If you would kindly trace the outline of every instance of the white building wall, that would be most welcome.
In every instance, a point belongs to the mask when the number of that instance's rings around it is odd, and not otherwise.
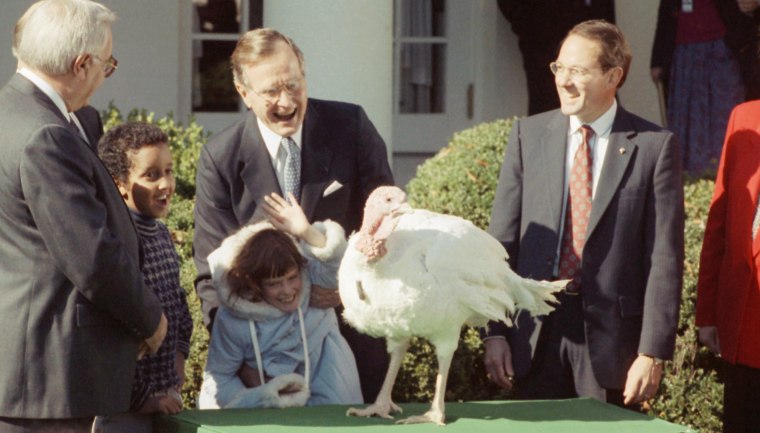
[[[125,114],[133,108],[145,108],[159,116],[163,116],[170,112],[178,114],[178,106],[180,73],[179,14],[179,0],[100,0],[120,17],[113,27],[114,48],[112,53],[119,61],[118,70],[104,83],[91,100],[91,104],[99,109],[105,109],[111,100]]]
[[[656,88],[650,77],[650,59],[657,18],[658,0],[640,0],[632,1],[616,0],[616,21],[629,42],[633,56],[633,60],[627,81],[619,92],[619,98],[623,106],[628,110],[655,123],[660,124],[660,115]]]
[[[475,77],[475,119],[479,122],[491,121],[500,118],[526,115],[528,103],[527,85],[520,52],[517,43],[517,38],[511,30],[511,26],[499,10],[495,0],[479,0],[474,21],[478,23],[478,30],[474,33],[476,51],[475,58],[479,59],[474,67]]]

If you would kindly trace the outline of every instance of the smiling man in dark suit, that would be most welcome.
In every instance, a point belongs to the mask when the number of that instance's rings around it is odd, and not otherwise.
[[[516,327],[509,329],[496,323],[490,326],[485,340],[485,363],[491,379],[505,388],[511,388],[515,376],[518,397],[543,399],[582,396],[633,408],[655,394],[662,376],[662,360],[672,358],[677,327],[684,254],[684,207],[679,146],[673,134],[624,110],[614,98],[628,72],[631,59],[630,49],[618,27],[600,20],[578,23],[565,38],[556,61],[551,64],[562,108],[523,119],[513,124],[495,198],[489,232],[502,242],[509,253],[510,264],[522,277],[571,280],[555,312],[534,322],[527,314],[519,315]]]
[[[374,188],[394,184],[384,142],[362,108],[352,104],[308,98],[303,55],[294,42],[274,29],[251,30],[242,37],[232,55],[233,75],[236,88],[251,112],[212,139],[201,151],[196,188],[194,255],[198,273],[195,286],[202,303],[204,321],[210,329],[219,300],[211,281],[207,257],[228,236],[251,220],[267,194],[275,192],[285,196],[290,191],[298,198],[309,221],[331,219],[341,224],[348,234],[360,227],[365,200]],[[382,383],[388,360],[384,342],[358,334],[341,321],[341,330],[355,354],[365,400],[374,400]],[[311,305],[320,308],[339,307],[340,300],[335,289],[313,287]]]
[[[94,416],[122,412],[128,409],[136,361],[141,346],[155,353],[165,336],[167,323],[155,294],[143,284],[139,263],[139,240],[127,209],[112,178],[87,141],[96,141],[101,133],[96,111],[89,107],[74,117],[117,66],[112,54],[112,12],[100,4],[86,0],[44,0],[33,4],[18,22],[14,31],[14,54],[18,57],[20,69],[0,91],[0,236],[0,348],[0,432],[90,432]]]

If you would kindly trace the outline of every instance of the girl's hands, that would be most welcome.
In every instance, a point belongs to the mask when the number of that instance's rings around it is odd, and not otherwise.
[[[302,209],[293,195],[289,193],[288,197],[290,201],[287,201],[277,193],[272,193],[264,198],[265,202],[262,207],[268,215],[271,223],[278,229],[297,237],[302,238],[311,226],[308,221]]]
[[[316,247],[323,247],[326,243],[326,236],[311,225],[305,215],[292,193],[288,194],[289,202],[276,193],[272,193],[264,198],[264,202],[261,206],[269,216],[269,220],[276,228],[303,240],[310,245]]]

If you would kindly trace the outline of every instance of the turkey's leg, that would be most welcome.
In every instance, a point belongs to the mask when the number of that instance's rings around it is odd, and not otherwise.
[[[422,415],[418,416],[413,416],[396,422],[399,424],[405,424],[424,423],[431,422],[441,426],[445,425],[445,395],[447,379],[453,356],[453,350],[445,354],[438,353],[438,357],[439,371],[436,377],[436,383],[435,394],[429,411]]]
[[[392,344],[395,346],[391,352],[390,363],[382,386],[374,403],[364,409],[349,408],[346,414],[348,416],[377,416],[388,419],[393,419],[390,412],[404,412],[401,408],[391,401],[391,394],[396,378],[405,354],[409,345],[409,340],[407,339],[400,342],[394,342],[388,341],[388,345]]]

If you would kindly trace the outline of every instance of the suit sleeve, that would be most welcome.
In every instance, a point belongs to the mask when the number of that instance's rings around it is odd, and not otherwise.
[[[512,126],[506,148],[505,156],[500,173],[493,204],[488,232],[498,240],[505,248],[509,256],[509,266],[516,270],[518,256],[521,219],[523,166],[522,161],[520,135],[520,121],[518,120]],[[484,336],[506,335],[507,326],[500,322],[489,322],[487,330]]]
[[[206,145],[201,152],[197,174],[196,183],[195,222],[193,251],[197,274],[195,285],[196,291],[201,302],[204,322],[207,326],[211,326],[216,310],[219,305],[218,294],[211,281],[211,275],[207,259],[208,255],[219,246],[227,235],[238,226],[237,220],[234,214],[229,192],[229,187]]]
[[[648,274],[644,299],[643,322],[638,352],[669,360],[673,353],[678,325],[684,258],[684,207],[681,159],[678,141],[672,133],[667,131],[654,167],[652,187],[648,193],[647,206],[645,217],[645,244],[646,260],[650,270]]]
[[[21,183],[31,215],[55,265],[87,300],[123,324],[140,339],[146,339],[156,331],[161,315],[161,307],[154,293],[144,285],[137,258],[130,255],[123,241],[109,229],[108,208],[98,197],[105,194],[96,177],[92,150],[70,131],[61,127],[49,127],[41,130],[32,138],[26,148],[20,168]]]
[[[736,126],[737,109],[733,110],[729,121],[724,144],[718,170],[712,199],[708,214],[701,254],[697,288],[696,326],[715,326],[717,322],[716,312],[718,285],[720,277],[720,270],[725,252],[726,232],[728,201],[726,190],[729,183],[727,166],[729,166],[732,139]]]

